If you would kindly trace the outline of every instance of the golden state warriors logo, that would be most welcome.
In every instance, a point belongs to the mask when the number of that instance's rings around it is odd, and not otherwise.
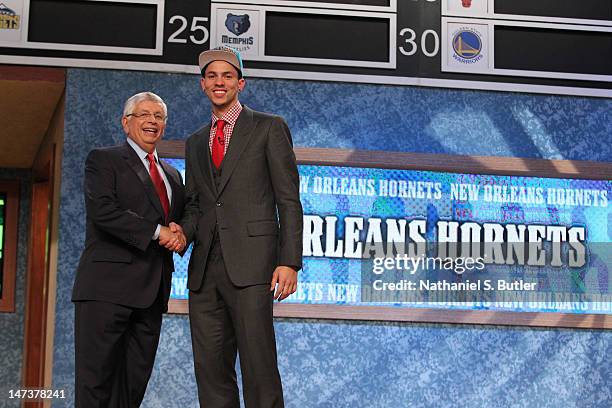
[[[7,7],[4,3],[0,3],[0,29],[13,29],[17,30],[20,26],[20,16],[16,14],[13,10]]]
[[[454,53],[453,58],[459,62],[467,64],[472,64],[480,61],[483,57],[481,53],[483,43],[480,35],[476,30],[469,28],[462,28],[453,34],[453,41],[452,39]]]

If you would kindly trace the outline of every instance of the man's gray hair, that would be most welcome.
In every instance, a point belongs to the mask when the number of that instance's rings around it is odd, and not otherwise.
[[[167,107],[163,99],[154,93],[150,92],[142,92],[136,94],[132,96],[125,102],[123,112],[123,117],[133,113],[134,107],[139,103],[143,101],[152,101],[161,104],[163,111],[164,116],[167,117]]]

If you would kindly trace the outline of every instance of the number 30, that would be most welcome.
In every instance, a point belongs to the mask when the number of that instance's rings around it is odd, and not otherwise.
[[[434,57],[438,53],[440,44],[439,36],[437,32],[433,30],[429,29],[423,32],[421,36],[421,49],[424,55],[428,57]],[[405,39],[405,43],[410,45],[410,49],[407,50],[402,46],[399,47],[399,51],[404,55],[409,56],[414,55],[418,50],[418,46],[415,40],[417,36],[416,32],[410,28],[403,28],[399,33],[400,36],[404,36],[407,32],[411,35]],[[432,51],[428,51],[426,47],[426,42],[428,35],[432,35],[434,40],[434,46]]]

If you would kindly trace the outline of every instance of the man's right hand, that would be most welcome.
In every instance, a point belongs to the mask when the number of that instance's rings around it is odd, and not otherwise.
[[[176,252],[181,252],[185,248],[186,244],[186,239],[181,227],[174,223],[170,223],[170,227],[161,226],[159,237],[159,245],[163,246],[167,249]]]

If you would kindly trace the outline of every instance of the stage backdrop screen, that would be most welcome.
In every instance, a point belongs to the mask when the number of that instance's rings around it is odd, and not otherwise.
[[[311,165],[299,165],[300,188],[304,214],[303,270],[299,274],[299,288],[284,302],[306,304],[359,305],[486,310],[581,313],[610,313],[612,284],[609,271],[612,260],[612,215],[609,204],[612,181],[449,173],[409,170]],[[185,299],[189,296],[186,287],[189,252],[183,257],[175,255],[176,270],[173,277],[172,299]],[[184,159],[166,159],[173,165],[184,173]]]

